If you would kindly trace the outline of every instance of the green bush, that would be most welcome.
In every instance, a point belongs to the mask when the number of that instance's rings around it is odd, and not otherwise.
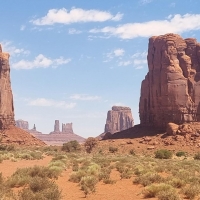
[[[176,153],[176,155],[177,157],[186,156],[186,152],[180,151]]]
[[[63,144],[62,149],[62,151],[71,152],[79,151],[81,148],[80,144],[75,140],[68,142]]]
[[[155,158],[164,159],[170,159],[172,156],[173,155],[172,152],[166,149],[160,149],[162,150],[157,150],[155,153]]]
[[[118,151],[118,149],[119,148],[110,146],[109,148],[109,152],[114,153]]]

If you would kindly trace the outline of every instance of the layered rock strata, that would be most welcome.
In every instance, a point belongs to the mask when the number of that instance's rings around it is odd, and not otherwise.
[[[0,44],[0,129],[6,129],[11,125],[15,125],[14,114],[13,97],[11,88],[10,73],[9,57],[10,57],[9,53],[6,53],[2,52],[2,49]]]
[[[141,89],[141,93],[139,107],[140,120],[142,125],[149,125],[165,129],[169,122],[173,122],[177,124],[181,124],[185,122],[193,122],[200,121],[200,43],[197,42],[195,38],[184,39],[179,35],[170,33],[165,35],[158,36],[154,36],[149,39],[148,54],[147,58],[148,62],[148,72],[145,78],[142,82]]]
[[[134,123],[132,115],[131,110],[129,107],[115,106],[114,106],[111,108],[113,109],[108,111],[107,116],[105,127],[105,131],[103,132],[107,133],[108,132],[112,134],[120,131],[125,130],[134,126]]]

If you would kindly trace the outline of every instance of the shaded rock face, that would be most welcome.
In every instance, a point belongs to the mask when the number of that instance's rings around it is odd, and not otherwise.
[[[125,130],[134,126],[133,118],[132,116],[131,109],[128,107],[117,106],[113,106],[111,111],[110,109],[107,114],[107,118],[105,126],[105,131],[103,132],[110,132],[112,134],[120,131]]]
[[[11,56],[7,53],[2,52],[2,49],[0,44],[0,129],[5,129],[9,127],[11,125],[15,125],[14,114],[13,97],[11,87],[10,75],[10,71],[9,58]]]
[[[29,129],[29,125],[28,121],[20,120],[16,120],[15,122],[17,127],[25,130],[28,129]]]
[[[177,124],[181,124],[185,122],[191,122],[200,121],[200,43],[197,43],[196,39],[192,38],[184,39],[179,35],[170,33],[170,34],[163,35],[156,37],[151,37],[149,40],[148,55],[147,57],[149,70],[145,78],[142,82],[141,89],[141,94],[139,106],[140,121],[142,125],[149,125],[165,129],[168,123],[172,122]]]

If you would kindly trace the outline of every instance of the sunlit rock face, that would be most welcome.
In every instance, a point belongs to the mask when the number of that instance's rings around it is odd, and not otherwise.
[[[170,33],[165,35],[158,36],[154,36],[149,39],[148,54],[147,58],[148,62],[148,72],[145,78],[142,82],[141,89],[141,93],[139,107],[140,120],[142,125],[149,125],[162,128],[166,128],[167,123],[172,122],[179,124],[186,122],[200,121],[200,44],[193,38],[184,39],[179,35]]]
[[[111,108],[113,109],[108,111],[107,116],[105,127],[105,133],[109,132],[113,134],[113,133],[118,132],[124,130],[125,130],[134,126],[134,123],[132,115],[131,110],[129,107],[115,106],[114,106]]]
[[[14,115],[13,96],[11,88],[10,73],[9,57],[10,57],[9,53],[6,53],[2,52],[2,49],[0,44],[0,129],[6,129],[11,125],[15,125]]]

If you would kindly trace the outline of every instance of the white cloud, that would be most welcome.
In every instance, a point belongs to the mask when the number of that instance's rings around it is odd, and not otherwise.
[[[68,31],[69,34],[78,34],[82,33],[82,31],[74,29],[75,28],[70,28]]]
[[[33,106],[51,107],[62,108],[67,109],[71,109],[75,107],[76,105],[76,103],[68,103],[64,101],[57,101],[50,99],[40,98],[36,98],[38,99],[30,100],[29,99],[28,105]]]
[[[125,52],[123,49],[115,49],[114,52],[113,52],[116,57],[123,56]]]
[[[180,14],[176,14],[164,20],[157,20],[149,21],[141,23],[129,23],[115,27],[112,27],[108,26],[101,29],[92,29],[88,32],[93,33],[103,33],[103,34],[115,36],[124,39],[131,39],[139,37],[149,37],[155,35],[159,35],[169,33],[182,33],[188,31],[195,30],[199,30],[200,28],[200,14],[186,14],[181,16]]]
[[[140,65],[148,63],[147,62],[147,60],[145,59],[134,59],[133,64],[136,65]]]
[[[118,64],[118,66],[127,66],[132,64],[132,61],[120,61]]]
[[[85,94],[75,94],[71,96],[70,95],[70,99],[78,100],[89,101],[98,100],[102,97],[96,96],[92,96]]]
[[[147,56],[147,52],[145,51],[143,52],[138,52],[132,55],[132,58],[146,58]]]
[[[57,67],[57,66],[69,63],[72,60],[70,59],[65,59],[62,57],[61,57],[57,59],[52,59],[48,58],[41,54],[39,54],[33,61],[23,60],[20,61],[12,64],[12,68],[17,69],[27,69],[40,68]]]
[[[123,14],[119,13],[118,12],[115,16],[110,13],[110,12],[95,10],[84,10],[80,8],[72,8],[72,9],[68,11],[67,9],[64,8],[60,9],[50,9],[47,14],[46,16],[33,20],[29,21],[36,25],[52,25],[56,23],[67,24],[83,22],[103,22],[108,20],[119,21],[123,16]]]
[[[2,48],[4,52],[10,52],[8,53],[12,56],[18,56],[22,54],[24,55],[28,55],[30,53],[29,51],[22,48],[18,48],[11,44],[13,43],[10,41],[2,41],[1,44],[2,44]]]

